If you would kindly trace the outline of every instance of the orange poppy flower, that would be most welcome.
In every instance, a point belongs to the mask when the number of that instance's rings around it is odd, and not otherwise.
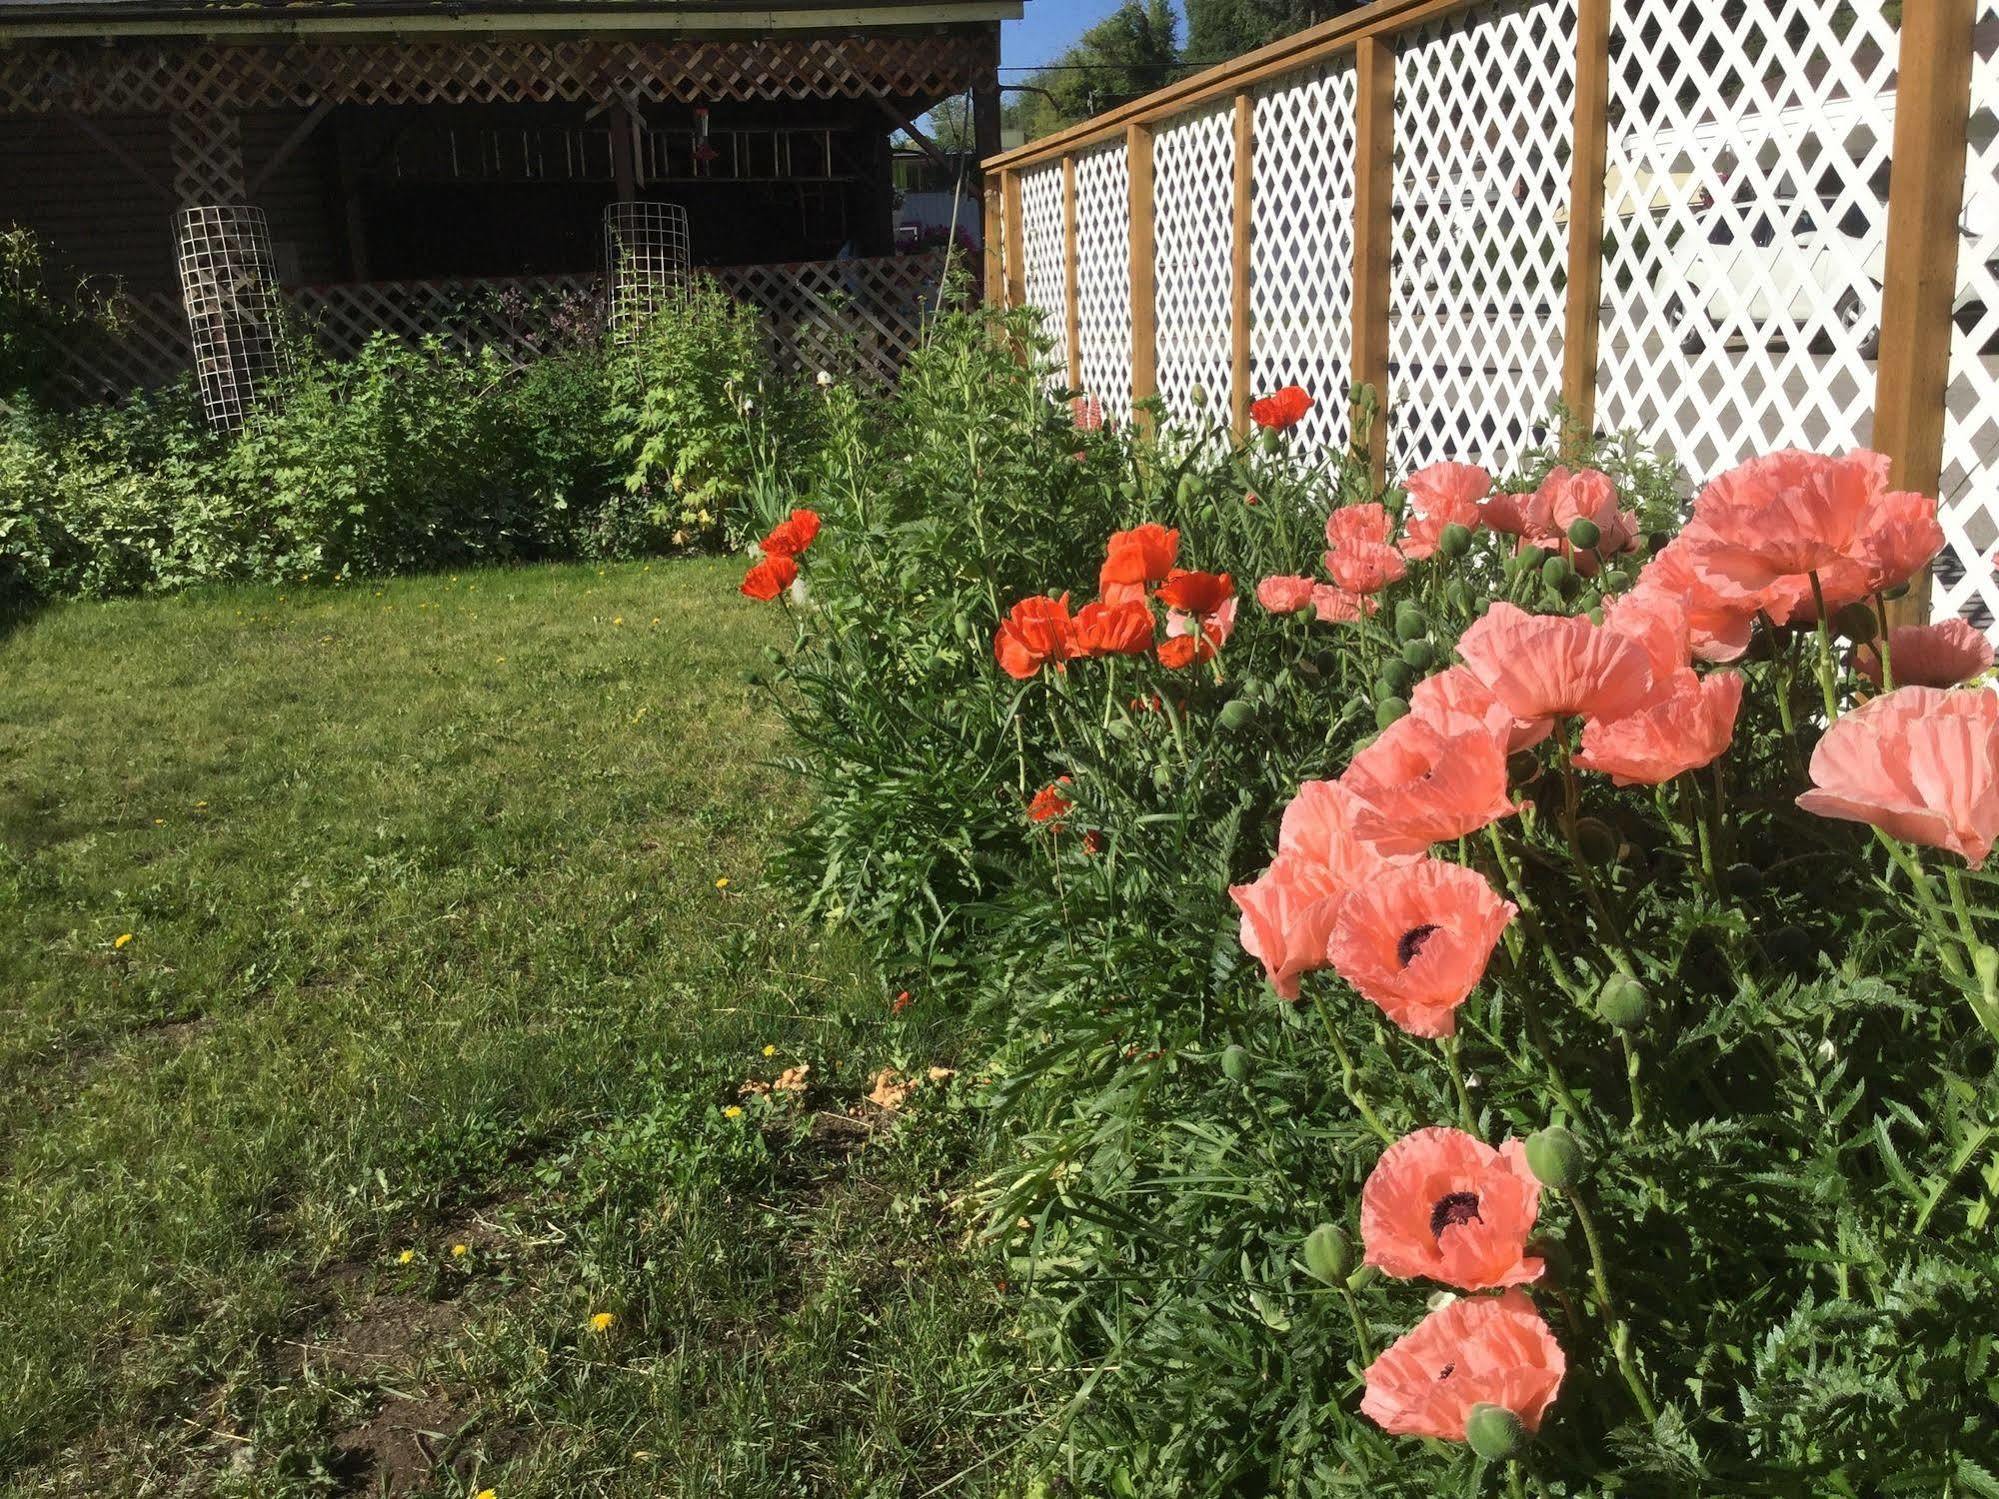
[[[1261,580],[1257,585],[1256,594],[1258,601],[1266,611],[1273,613],[1290,613],[1299,611],[1310,604],[1317,584],[1309,577],[1291,575],[1272,575]]]
[[[1271,430],[1284,431],[1295,427],[1314,406],[1314,400],[1299,386],[1292,384],[1252,403],[1250,412],[1252,420],[1259,426]]]
[[[798,563],[789,555],[773,554],[765,557],[750,568],[738,590],[744,595],[762,601],[773,601],[796,580],[799,574]]]
[[[1133,529],[1115,533],[1108,539],[1106,559],[1099,570],[1099,596],[1105,603],[1120,603],[1143,599],[1148,589],[1167,577],[1177,557],[1179,531],[1152,523],[1145,523]]]
[[[1388,1148],[1370,1173],[1362,1192],[1361,1223],[1365,1262],[1397,1278],[1428,1278],[1471,1292],[1535,1281],[1543,1274],[1544,1261],[1525,1252],[1538,1212],[1540,1185],[1527,1166],[1523,1142],[1511,1139],[1495,1150],[1476,1137],[1454,1128],[1432,1127],[1415,1131]]]
[[[1073,808],[1073,802],[1062,793],[1059,787],[1069,783],[1069,777],[1063,775],[1056,783],[1046,786],[1034,794],[1027,805],[1027,816],[1033,822],[1051,825],[1051,831],[1062,831],[1062,818]]]
[[[808,548],[819,533],[821,522],[819,515],[812,509],[792,509],[787,520],[772,529],[760,544],[766,555],[798,556]]]
[[[1662,695],[1622,718],[1588,720],[1574,764],[1582,768],[1610,775],[1618,786],[1659,784],[1682,773],[1710,764],[1729,748],[1742,694],[1744,680],[1735,672],[1716,673],[1704,678],[1684,667],[1670,677]]]
[[[1045,664],[1062,662],[1071,656],[1069,599],[1066,593],[1058,599],[1036,595],[1018,602],[995,634],[995,653],[1000,666],[1011,676],[1023,680],[1033,677]]]
[[[1651,667],[1644,648],[1634,640],[1595,625],[1588,617],[1535,616],[1501,600],[1465,632],[1458,645],[1464,663],[1516,718],[1533,721],[1573,716],[1616,718],[1636,707],[1652,688]]]
[[[1526,1293],[1514,1287],[1497,1296],[1458,1298],[1428,1315],[1417,1327],[1389,1347],[1365,1371],[1361,1411],[1389,1433],[1464,1441],[1467,1418],[1476,1404],[1492,1404],[1511,1410],[1528,1432],[1536,1432],[1559,1391],[1566,1369],[1565,1355]]]
[[[1887,640],[1889,663],[1897,686],[1951,687],[1964,683],[1993,667],[1995,651],[1987,638],[1963,619],[1953,619],[1936,624],[1902,626],[1889,630]],[[1853,656],[1856,669],[1878,688],[1884,684],[1879,648],[1871,644],[1859,647]]]
[[[1329,939],[1328,956],[1341,977],[1409,1034],[1433,1038],[1455,1034],[1455,1011],[1482,978],[1492,950],[1517,908],[1499,898],[1479,874],[1462,866],[1427,859],[1382,872],[1352,890],[1342,902]]]
[[[1218,653],[1219,641],[1215,633],[1205,629],[1194,632],[1172,634],[1158,643],[1157,658],[1162,665],[1170,669],[1181,669],[1214,659]]]
[[[1982,866],[1999,831],[1999,695],[1984,690],[1954,691],[1911,685],[1876,698],[1834,722],[1815,748],[1809,767],[1814,788],[1797,797],[1797,805],[1817,816],[1868,823],[1903,841],[1953,851],[1974,868]]]
[[[1449,736],[1412,714],[1397,720],[1353,758],[1340,780],[1362,803],[1354,821],[1357,832],[1387,853],[1418,853],[1435,843],[1454,840],[1520,810],[1507,797],[1507,755],[1500,741],[1482,723],[1472,732]]]
[[[1228,573],[1213,573],[1172,569],[1165,576],[1157,591],[1158,599],[1170,608],[1204,619],[1217,614],[1234,595],[1233,581]]]
[[[1141,599],[1118,604],[1095,602],[1083,606],[1074,616],[1071,629],[1071,650],[1075,656],[1099,657],[1118,654],[1131,655],[1144,654],[1153,646],[1155,621],[1151,608]]]

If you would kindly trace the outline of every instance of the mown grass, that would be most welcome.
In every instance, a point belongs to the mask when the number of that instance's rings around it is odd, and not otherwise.
[[[742,679],[782,620],[733,596],[733,568],[700,562],[471,572],[378,585],[265,589],[51,609],[0,641],[0,1480],[12,1494],[757,1495],[975,1493],[1002,1489],[1013,1386],[1003,1298],[959,1200],[980,1140],[966,1079],[928,1084],[901,1123],[862,1101],[875,1067],[951,1063],[954,1028],[922,1003],[893,1018],[890,987],[855,954],[792,918],[763,866],[800,799],[773,761],[779,731]],[[740,1083],[811,1065],[805,1101],[736,1100]]]

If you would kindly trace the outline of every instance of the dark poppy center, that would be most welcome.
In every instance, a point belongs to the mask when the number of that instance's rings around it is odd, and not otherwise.
[[[1437,1376],[1438,1381],[1445,1380],[1452,1376],[1455,1370],[1455,1363],[1445,1364]]]
[[[1448,1194],[1437,1201],[1433,1207],[1430,1224],[1433,1237],[1439,1236],[1446,1227],[1473,1221],[1481,1221],[1478,1194],[1466,1190]]]
[[[1416,958],[1426,941],[1440,929],[1436,924],[1423,924],[1406,931],[1397,942],[1397,954],[1400,965],[1405,968]]]

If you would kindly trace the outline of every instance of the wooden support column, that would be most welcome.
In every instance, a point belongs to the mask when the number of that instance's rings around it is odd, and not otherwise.
[[[1388,41],[1364,35],[1355,46],[1357,102],[1354,288],[1352,381],[1372,386],[1381,405],[1366,449],[1375,486],[1385,483],[1389,374],[1393,179],[1394,173],[1395,55]]]
[[[982,181],[982,232],[984,265],[983,286],[983,300],[988,307],[998,307],[1004,298],[1004,267],[1003,254],[1005,227],[999,172],[986,171]]]
[[[1004,205],[1005,303],[1008,308],[1016,308],[1026,304],[1024,232],[1020,176],[1017,171],[1008,170],[1002,174],[1001,184]]]
[[[1940,488],[1949,368],[1970,99],[1976,0],[1911,0],[1904,8],[1900,40],[1891,194],[1888,219],[1873,446],[1890,458],[1893,487],[1935,496]],[[1895,623],[1927,623],[1930,609],[1928,572],[1923,573],[1890,615]]]
[[[1157,347],[1153,137],[1151,126],[1133,123],[1126,128],[1129,231],[1129,282],[1131,309],[1131,395],[1134,406],[1157,394]],[[1138,418],[1149,427],[1150,418]]]
[[[1610,0],[1579,0],[1567,280],[1562,396],[1569,414],[1570,430],[1562,435],[1565,447],[1571,434],[1585,440],[1594,435],[1602,281],[1605,183],[1607,167]]]
[[[1064,296],[1067,361],[1066,383],[1071,390],[1080,390],[1082,386],[1080,274],[1078,239],[1077,164],[1075,155],[1071,153],[1063,157]]]
[[[1239,90],[1234,98],[1234,160],[1231,262],[1231,430],[1239,440],[1249,432],[1252,398],[1252,328],[1251,305],[1252,201],[1254,174],[1254,97],[1249,90]]]
[[[612,166],[617,201],[623,203],[635,202],[637,187],[635,153],[635,120],[622,101],[613,100],[606,108]]]

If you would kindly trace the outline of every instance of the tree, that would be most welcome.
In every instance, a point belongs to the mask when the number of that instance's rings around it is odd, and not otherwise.
[[[1091,28],[1061,57],[1026,80],[1030,91],[1017,96],[1008,106],[1008,123],[1025,130],[1030,139],[1050,133],[1162,87],[1176,76],[1179,68],[1178,23],[1169,0],[1125,0],[1118,10]]]
[[[1226,60],[1323,21],[1358,8],[1365,0],[1186,0],[1188,19],[1187,59],[1205,65]]]

